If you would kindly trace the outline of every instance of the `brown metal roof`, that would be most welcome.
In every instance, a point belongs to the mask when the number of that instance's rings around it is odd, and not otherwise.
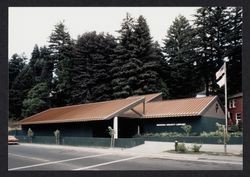
[[[24,119],[18,122],[20,124],[43,124],[52,123],[75,122],[89,121],[100,120],[105,120],[110,119],[116,116],[124,117],[139,118],[151,118],[172,117],[195,116],[200,116],[217,97],[213,96],[198,98],[191,98],[150,102],[162,94],[157,94],[153,94],[137,96],[129,97],[126,99],[114,100],[110,101],[85,104],[78,105],[53,108],[47,110]],[[145,114],[143,114],[143,104],[145,100],[146,104]]]
[[[19,121],[19,124],[40,124],[51,123],[74,122],[80,122],[85,121],[102,120],[109,119],[118,115],[145,101],[145,98],[132,98],[128,99],[124,99],[102,102],[98,102],[94,103],[69,106],[64,107],[52,108]]]
[[[134,110],[130,110],[125,113],[122,114],[123,117],[144,118],[154,118],[169,117],[173,117],[194,116],[201,116],[204,111],[217,97],[215,96],[207,96],[209,97],[195,98],[178,99],[172,100],[153,102],[150,102],[146,104],[145,114],[143,116],[142,108],[143,105],[141,104],[135,107]],[[142,116],[138,115],[141,114]]]
[[[141,95],[137,95],[128,97],[127,99],[134,98],[141,98],[145,97],[145,101],[146,103],[151,101],[161,96],[163,94],[161,93],[152,93],[154,94]]]

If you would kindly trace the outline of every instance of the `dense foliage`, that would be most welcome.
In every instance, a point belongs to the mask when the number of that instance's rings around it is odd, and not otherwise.
[[[20,55],[14,54],[9,61],[9,117],[14,120],[18,120],[44,110],[48,108],[76,104],[123,98],[133,95],[137,95],[162,92],[164,99],[171,99],[195,96],[197,92],[206,90],[206,94],[220,94],[224,92],[216,83],[215,73],[221,66],[225,57],[229,58],[228,67],[228,90],[230,95],[241,91],[242,26],[242,8],[236,7],[205,7],[198,9],[194,15],[195,19],[192,23],[183,16],[176,17],[169,29],[166,29],[166,35],[162,46],[152,38],[146,18],[140,15],[137,19],[127,14],[121,24],[117,38],[109,34],[92,31],[81,34],[77,39],[72,39],[63,22],[57,23],[49,38],[49,45],[41,47],[35,45],[30,59]]]

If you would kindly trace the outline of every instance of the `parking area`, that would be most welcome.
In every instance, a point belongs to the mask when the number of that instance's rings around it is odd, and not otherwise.
[[[9,145],[8,150],[8,171],[41,170],[61,170],[65,171],[84,170],[204,170],[242,170],[242,164],[232,164],[204,162],[193,162],[159,158],[153,157],[149,157],[139,154],[135,154],[117,153],[113,151],[108,149],[92,150],[77,148],[50,146],[41,146],[23,145]]]

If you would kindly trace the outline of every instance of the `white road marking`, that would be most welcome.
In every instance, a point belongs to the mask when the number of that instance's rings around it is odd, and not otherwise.
[[[19,157],[24,158],[30,159],[33,160],[43,161],[47,162],[50,160],[43,159],[41,158],[31,157],[19,155],[18,154],[8,153],[10,155]]]
[[[60,163],[67,162],[71,161],[84,159],[89,158],[103,156],[108,155],[113,153],[106,153],[104,154],[93,155],[81,157],[76,158],[68,159],[57,161],[50,162],[37,164],[33,165],[26,166],[14,168],[9,169],[9,171],[12,171],[17,170],[30,168],[34,167],[43,166],[47,165]]]
[[[222,161],[208,160],[200,160],[198,161],[211,163],[215,163],[219,164],[217,163],[226,164],[231,164],[238,165],[242,165],[242,162],[236,162],[226,161]]]
[[[144,156],[139,155],[141,156],[137,156],[123,159],[112,161],[108,162],[95,165],[83,167],[82,168],[72,169],[75,171],[84,170],[93,168],[106,165],[112,164],[125,161],[131,160],[143,157]]]

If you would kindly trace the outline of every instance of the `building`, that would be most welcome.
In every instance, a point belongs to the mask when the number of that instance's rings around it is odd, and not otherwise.
[[[238,94],[233,95],[229,97],[228,98],[228,110],[230,115],[229,116],[229,125],[239,125],[239,124],[243,119],[242,120],[243,116],[243,95],[242,93],[238,93]]]
[[[207,132],[216,130],[216,122],[220,123],[224,123],[224,111],[217,96],[211,96],[199,98],[189,98],[163,101],[161,93],[129,97],[128,98],[109,101],[92,103],[54,108],[52,108],[19,121],[19,123],[24,131],[26,131],[30,128],[34,131],[35,135],[44,136],[54,136],[53,133],[56,129],[60,130],[62,136],[93,137],[110,137],[107,130],[110,125],[115,131],[115,138],[128,138],[137,134],[163,132],[170,131],[174,131],[178,132],[183,131],[180,126],[188,124],[192,126],[192,132],[201,133],[199,132],[207,131]]]

